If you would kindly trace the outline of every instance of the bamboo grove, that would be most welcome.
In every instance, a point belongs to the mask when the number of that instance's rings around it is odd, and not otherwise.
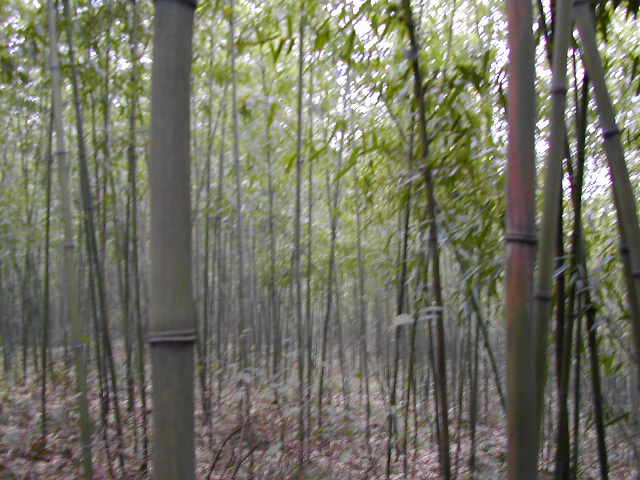
[[[528,479],[633,478],[640,474],[640,234],[636,202],[640,164],[640,43],[637,0],[554,1],[284,0],[278,3],[249,0],[21,0],[1,5],[0,333],[3,371],[0,383],[0,473],[8,478],[152,478],[156,479],[307,478],[489,478]]]

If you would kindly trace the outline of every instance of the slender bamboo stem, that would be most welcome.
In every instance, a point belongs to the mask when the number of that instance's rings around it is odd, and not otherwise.
[[[432,171],[432,161],[429,157],[429,148],[430,142],[427,131],[427,119],[422,74],[419,61],[419,52],[417,35],[412,13],[410,0],[403,0],[403,8],[405,12],[405,20],[410,39],[411,61],[414,80],[414,95],[418,105],[418,128],[421,144],[423,161],[422,170],[427,196],[427,218],[429,222],[429,250],[432,257],[433,293],[433,301],[436,307],[437,367],[435,371],[436,393],[439,398],[440,410],[439,421],[440,425],[438,438],[441,475],[446,480],[451,478],[449,442],[449,430],[447,380],[446,345],[443,314],[444,306],[440,268],[440,258],[438,240],[438,226],[436,210],[435,186]]]
[[[555,251],[558,241],[558,220],[560,213],[562,185],[562,160],[565,153],[566,129],[564,120],[567,89],[566,85],[567,53],[571,30],[571,12],[569,0],[560,0],[556,7],[557,17],[555,23],[552,62],[552,76],[550,90],[552,101],[551,123],[549,141],[549,152],[546,162],[546,171],[544,189],[544,204],[540,230],[540,242],[537,254],[537,263],[538,267],[536,280],[532,320],[536,329],[536,377],[537,401],[540,405],[544,397],[544,389],[546,378],[546,350],[548,339],[549,321],[552,310],[552,291]],[[542,411],[538,409],[538,424],[542,421]]]
[[[574,12],[576,23],[582,43],[583,58],[592,83],[609,171],[614,202],[618,217],[618,224],[622,246],[623,262],[629,263],[625,267],[625,276],[627,284],[634,344],[636,354],[640,359],[640,226],[638,220],[636,202],[624,157],[624,152],[620,136],[620,131],[616,123],[613,105],[607,89],[604,68],[597,47],[593,15],[590,4],[583,0],[577,0],[574,4]]]
[[[304,360],[304,344],[302,300],[301,255],[301,199],[303,152],[302,138],[303,130],[303,101],[304,79],[304,41],[306,18],[306,12],[304,0],[300,0],[300,11],[298,39],[298,67],[297,90],[297,107],[296,111],[297,119],[296,142],[296,161],[294,238],[293,273],[295,284],[295,313],[297,337],[297,363],[299,407],[298,420],[298,438],[299,442],[298,455],[298,462],[299,474],[303,476],[304,458],[305,428],[304,413],[305,391],[304,379],[305,375]]]
[[[82,339],[82,329],[80,321],[78,282],[78,274],[76,260],[76,252],[73,240],[71,193],[69,182],[70,175],[66,155],[63,125],[63,116],[60,66],[58,58],[57,44],[56,15],[53,4],[53,0],[48,0],[48,19],[50,46],[50,54],[49,58],[52,77],[54,124],[56,140],[56,149],[54,154],[58,162],[64,237],[64,255],[63,262],[64,292],[71,332],[71,342],[73,348],[77,387],[80,393],[78,397],[78,403],[80,414],[80,436],[83,466],[83,475],[85,480],[91,480],[93,476],[90,417],[88,407],[86,369],[86,345]]]

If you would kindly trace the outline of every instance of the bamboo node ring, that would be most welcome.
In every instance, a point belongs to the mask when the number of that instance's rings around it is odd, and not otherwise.
[[[182,329],[180,330],[170,330],[151,332],[147,335],[147,342],[151,344],[158,343],[192,343],[196,341],[196,329]]]
[[[547,291],[540,291],[534,295],[534,299],[541,301],[548,302],[552,301],[552,297],[551,292]]]
[[[537,245],[537,239],[535,235],[530,233],[522,232],[508,232],[505,237],[507,243],[521,243],[531,245]]]
[[[197,6],[197,0],[163,0],[166,1],[172,1],[176,3],[180,3],[187,6],[191,7],[195,9]],[[157,2],[161,0],[156,0]]]
[[[620,130],[616,127],[614,127],[610,129],[603,130],[602,135],[605,140],[618,135],[620,134]]]

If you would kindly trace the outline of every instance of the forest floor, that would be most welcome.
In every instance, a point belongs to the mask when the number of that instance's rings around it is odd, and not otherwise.
[[[248,422],[242,419],[241,407],[244,390],[236,378],[226,378],[220,391],[214,381],[210,429],[205,426],[200,394],[196,390],[196,455],[198,479],[292,479],[340,480],[385,478],[387,451],[387,425],[383,395],[378,392],[372,394],[369,446],[366,440],[366,420],[363,396],[358,388],[361,379],[354,378],[348,409],[337,376],[335,381],[329,381],[323,404],[323,426],[317,427],[317,398],[309,400],[312,428],[306,439],[304,475],[299,475],[299,453],[297,384],[294,379],[278,386],[279,402],[275,402],[274,384],[252,381],[250,390],[251,406]],[[49,384],[46,403],[48,421],[46,443],[41,440],[41,377],[33,373],[24,381],[18,378],[0,380],[0,479],[26,479],[61,480],[81,478],[80,443],[72,372],[56,362]],[[126,411],[125,391],[120,394],[121,410],[125,418],[123,458],[126,475],[120,475],[115,456],[117,435],[112,411],[106,430],[113,471],[108,466],[105,432],[100,420],[100,401],[94,379],[90,393],[91,414],[94,426],[93,445],[94,479],[118,478],[143,479],[142,426],[139,403],[134,416]],[[410,409],[406,464],[403,455],[393,454],[391,479],[440,479],[432,409],[419,404],[418,416]],[[504,421],[499,405],[487,407],[481,404],[476,439],[476,479],[504,479],[506,440]],[[465,413],[459,422],[452,408],[450,418],[452,470],[460,480],[471,478],[468,466],[470,447],[469,421]],[[639,479],[640,473],[631,467],[627,447],[611,438],[609,444],[611,479]],[[594,436],[588,431],[582,448],[581,479],[599,479]],[[550,469],[553,448],[544,448],[542,465]],[[400,431],[404,431],[404,410],[400,409],[398,415]],[[403,436],[398,437],[401,451]]]

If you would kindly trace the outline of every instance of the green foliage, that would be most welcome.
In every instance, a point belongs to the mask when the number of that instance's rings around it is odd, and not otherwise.
[[[312,238],[311,286],[315,300],[322,298],[329,244],[326,175],[342,184],[337,248],[338,268],[346,283],[357,276],[355,211],[362,212],[364,266],[377,283],[390,285],[398,279],[399,219],[411,198],[409,263],[416,285],[426,229],[423,166],[428,163],[434,170],[441,235],[438,241],[447,256],[459,251],[467,267],[462,280],[484,286],[494,302],[500,301],[504,250],[505,84],[504,20],[499,1],[463,2],[453,15],[445,2],[425,3],[418,8],[420,51],[410,53],[401,8],[392,1],[322,2],[305,0],[307,18],[303,113],[303,172],[313,169],[311,183],[313,207],[311,229],[307,225],[309,184],[303,186],[303,243]],[[270,275],[268,226],[274,220],[276,242],[276,285],[281,294],[291,286],[292,230],[295,154],[297,53],[300,2],[291,0],[278,2],[240,1],[237,14],[240,145],[249,234],[256,238],[256,275],[262,289]],[[110,261],[124,232],[129,140],[128,124],[131,101],[137,105],[138,198],[140,222],[148,221],[146,158],[150,112],[149,85],[152,57],[152,2],[138,2],[139,22],[132,24],[130,2],[81,0],[73,4],[82,99],[91,142],[90,162],[95,208],[104,218],[107,269],[115,279],[118,275]],[[42,243],[44,198],[42,161],[49,120],[49,82],[45,14],[38,2],[19,1],[1,7],[4,40],[0,46],[0,141],[3,145],[0,174],[0,222],[1,258],[18,257]],[[203,220],[219,221],[225,242],[233,242],[234,184],[230,161],[230,101],[222,101],[231,81],[227,19],[231,13],[225,1],[198,1],[194,40],[192,131],[194,231],[202,231]],[[596,12],[612,92],[622,119],[623,135],[633,176],[639,175],[640,43],[631,41],[637,27],[628,17],[638,15],[638,0],[598,1]],[[591,134],[587,149],[590,160],[585,212],[593,275],[591,288],[627,334],[625,303],[612,233],[615,227],[598,137]],[[417,53],[423,67],[430,147],[428,157],[422,154],[416,126],[410,58]],[[608,342],[599,360],[609,375],[615,375],[626,364],[618,346]],[[273,220],[268,215],[267,126],[270,134],[274,205]],[[456,266],[446,272],[449,289],[457,295],[453,309],[464,307]],[[69,105],[69,62],[62,50],[66,122],[75,120]],[[105,164],[105,95],[109,89],[111,160]],[[60,243],[60,223],[54,207],[52,244]],[[536,143],[544,151],[547,125],[541,120]],[[340,133],[344,131],[346,140],[342,166],[337,168]],[[218,167],[225,156],[221,201],[218,205]],[[208,119],[223,108],[214,138]],[[210,198],[206,198],[205,171],[211,165]],[[546,92],[540,87],[539,108],[546,109]],[[345,98],[347,69],[352,83],[349,98]],[[543,58],[539,60],[541,82],[546,76]],[[137,58],[132,58],[131,39],[137,42]],[[59,195],[54,181],[54,204]],[[568,116],[576,110],[570,101]],[[82,219],[76,210],[76,228]]]

